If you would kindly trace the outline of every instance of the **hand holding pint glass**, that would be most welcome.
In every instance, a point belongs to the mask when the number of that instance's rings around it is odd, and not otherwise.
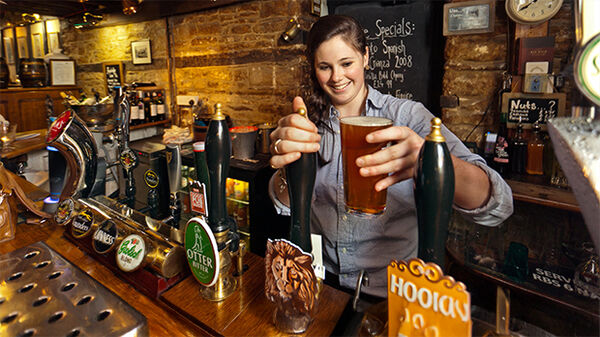
[[[377,152],[386,146],[387,142],[377,143],[368,143],[365,138],[369,133],[392,126],[393,122],[389,119],[381,117],[366,116],[344,117],[340,121],[342,155],[343,167],[344,187],[345,205],[348,212],[356,215],[369,217],[378,215],[384,212],[386,204],[387,188],[380,191],[375,191],[375,184],[380,180],[386,177],[386,174],[366,177],[361,176],[360,169],[356,164],[356,158]]]

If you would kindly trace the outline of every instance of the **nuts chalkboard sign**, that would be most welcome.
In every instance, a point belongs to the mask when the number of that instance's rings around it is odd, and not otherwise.
[[[514,129],[521,120],[525,128],[530,128],[533,123],[539,123],[544,131],[547,121],[551,118],[564,115],[566,97],[565,93],[543,94],[504,93],[502,97],[502,111],[507,113],[507,126]]]

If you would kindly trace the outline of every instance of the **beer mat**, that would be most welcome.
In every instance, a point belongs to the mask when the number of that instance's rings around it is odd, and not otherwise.
[[[8,336],[25,336],[42,335],[65,336],[101,336],[148,335],[148,327],[146,318],[118,296],[65,259],[58,253],[42,242],[38,242],[28,246],[0,256],[0,319],[1,323],[0,334]]]

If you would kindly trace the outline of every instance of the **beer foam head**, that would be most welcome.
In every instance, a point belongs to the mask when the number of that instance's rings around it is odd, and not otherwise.
[[[387,118],[382,117],[366,116],[357,116],[353,117],[347,117],[340,119],[341,123],[354,126],[373,127],[390,126],[393,124],[391,120]]]

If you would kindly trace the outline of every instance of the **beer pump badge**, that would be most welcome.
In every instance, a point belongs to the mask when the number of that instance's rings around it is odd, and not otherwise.
[[[120,162],[123,167],[127,170],[137,167],[138,161],[136,154],[130,149],[125,149],[120,155]]]
[[[185,233],[185,247],[188,264],[196,280],[203,285],[209,287],[215,284],[218,277],[220,266],[220,260],[218,257],[219,252],[215,237],[207,223],[203,218],[195,217],[188,221]]]
[[[85,209],[78,214],[73,220],[71,226],[71,232],[74,237],[78,239],[82,238],[88,235],[91,231],[94,220],[94,215],[90,209]]]
[[[111,220],[107,220],[102,223],[96,231],[93,236],[93,247],[96,252],[100,254],[103,254],[108,252],[114,247],[117,240],[118,230],[116,224]]]
[[[54,217],[55,222],[60,225],[64,225],[68,220],[70,220],[73,214],[74,208],[74,203],[72,199],[69,198],[62,201],[57,208]]]
[[[135,270],[139,268],[144,260],[146,253],[146,248],[144,240],[142,237],[136,234],[131,234],[123,239],[117,250],[116,259],[117,264],[120,269],[126,272],[130,272]]]
[[[67,127],[71,119],[72,114],[71,110],[66,110],[52,123],[46,137],[46,143],[50,143],[57,139]]]
[[[144,176],[144,180],[147,186],[152,189],[158,187],[159,182],[159,178],[156,172],[151,169],[149,169],[145,172]]]
[[[407,261],[392,261],[388,266],[388,308],[389,336],[471,336],[472,330],[470,294],[466,291],[466,287],[462,282],[456,281],[450,276],[445,276],[439,266],[433,263],[425,263],[420,259],[414,258]]]

